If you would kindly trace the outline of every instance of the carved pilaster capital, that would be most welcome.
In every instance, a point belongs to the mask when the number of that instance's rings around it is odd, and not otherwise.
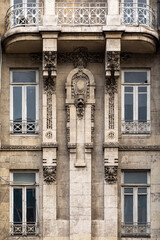
[[[120,67],[120,52],[118,51],[107,51],[106,54],[106,58],[105,62],[106,68],[105,66],[106,70],[106,76],[107,78],[111,78],[115,79],[115,78],[119,77]]]
[[[118,166],[109,166],[105,165],[104,168],[104,177],[106,182],[110,184],[116,183],[117,179],[117,174]]]
[[[51,78],[55,76],[56,76],[57,60],[57,52],[55,51],[44,51],[43,54],[43,76],[46,78],[51,77]]]
[[[57,166],[56,165],[54,166],[43,166],[43,173],[44,181],[48,184],[52,184],[50,183],[56,182],[56,174]]]

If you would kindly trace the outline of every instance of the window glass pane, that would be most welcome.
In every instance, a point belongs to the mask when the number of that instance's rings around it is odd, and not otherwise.
[[[35,183],[35,173],[14,173],[13,175],[13,179],[14,183],[22,183],[20,184],[29,183]]]
[[[17,72],[13,72],[13,83],[35,83],[36,81],[36,72],[34,71],[15,71]]]
[[[133,193],[133,189],[131,188],[125,188],[124,191],[124,193]]]
[[[124,174],[124,183],[129,184],[147,184],[147,172],[137,172],[129,171],[125,171]]]
[[[28,87],[27,88],[27,121],[35,121],[36,115],[36,99],[35,92],[35,88],[34,86],[30,86]]]
[[[14,223],[22,223],[22,189],[16,188],[14,188],[14,216],[13,220],[14,218]]]
[[[133,121],[133,94],[125,94],[125,121]]]
[[[132,224],[133,222],[133,197],[132,195],[128,195],[126,196],[125,194],[124,199],[124,221],[127,225],[128,222],[128,224]]]
[[[16,121],[22,121],[22,87],[13,87],[13,120]]]
[[[147,222],[147,196],[145,195],[138,195],[138,224],[143,224]]]
[[[27,191],[27,223],[35,223],[36,221],[36,202],[35,193],[35,189],[31,188],[28,188]]]
[[[147,94],[140,94],[139,92],[138,97],[138,121],[142,121],[145,122],[147,121]]]
[[[22,3],[22,0],[14,0],[14,4],[13,5]]]
[[[147,188],[138,188],[138,193],[147,193]]]
[[[138,92],[141,93],[139,92],[143,93],[141,92],[147,92],[147,87],[138,87]]]
[[[125,92],[133,92],[133,87],[125,87]]]
[[[147,72],[124,72],[124,82],[127,83],[147,83]]]

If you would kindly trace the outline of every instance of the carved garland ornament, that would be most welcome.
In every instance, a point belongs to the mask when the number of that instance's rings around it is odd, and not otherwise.
[[[116,182],[117,180],[117,174],[118,166],[104,166],[104,171],[105,181],[109,183],[110,184],[112,184]]]
[[[56,182],[56,166],[45,166],[43,167],[43,171],[44,181],[48,184],[52,184],[50,183]]]

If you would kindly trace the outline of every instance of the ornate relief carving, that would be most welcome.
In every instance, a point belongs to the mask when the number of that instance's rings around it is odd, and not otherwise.
[[[110,139],[114,139],[115,135],[116,134],[112,131],[111,130],[108,134],[108,136]]]
[[[49,91],[47,94],[47,129],[52,129],[52,93],[51,95]]]
[[[91,63],[103,63],[104,61],[104,53],[100,53],[94,52],[91,53],[87,52],[87,61]],[[74,61],[75,56],[75,52],[68,52],[64,53],[58,53],[58,63],[64,63],[68,62],[69,63],[73,63]],[[76,53],[77,55],[77,52]]]
[[[48,76],[51,76],[51,71],[56,70],[56,64],[57,52],[53,51],[44,51],[43,54],[43,59],[44,63],[43,61],[44,66],[44,70],[48,71]]]
[[[55,80],[55,76],[54,78],[48,77],[50,78],[45,78],[43,79],[44,85],[44,92],[47,93],[51,94],[51,95],[55,93],[55,89],[56,85]]]
[[[95,105],[92,104],[91,109],[91,122],[94,123],[94,117],[95,109]]]
[[[77,112],[77,117],[80,119],[82,119],[84,115],[86,101],[89,96],[89,79],[87,75],[85,73],[84,75],[83,69],[79,69],[79,70],[73,77],[71,82],[72,86],[72,98],[76,99],[75,100],[75,104]]]
[[[43,166],[43,171],[44,181],[48,184],[52,184],[50,183],[56,182],[56,166]]]
[[[68,105],[66,106],[67,118],[67,122],[70,122],[70,106]]]
[[[121,70],[120,69],[120,52],[116,51],[107,51],[106,54],[106,67],[107,69],[105,70],[110,70],[111,72],[111,76],[114,76],[114,72],[117,71]]]
[[[112,184],[116,182],[117,180],[117,173],[118,167],[116,166],[104,166],[104,172],[105,180],[107,183]]]
[[[31,54],[31,60],[36,63],[42,63],[42,54],[40,53],[33,53],[35,54]]]
[[[67,138],[67,142],[70,142],[70,127],[68,127],[66,128]]]
[[[80,68],[86,68],[88,60],[88,49],[84,47],[80,47],[74,50],[74,52],[73,63],[75,68],[80,67],[78,68],[82,67]]]
[[[52,132],[50,131],[46,131],[48,132],[44,135],[49,139],[53,138],[52,137]]]

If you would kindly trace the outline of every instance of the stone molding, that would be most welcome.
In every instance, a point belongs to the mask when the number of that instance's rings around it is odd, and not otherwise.
[[[104,169],[104,177],[106,182],[110,184],[113,184],[117,182],[117,174],[118,166],[106,166],[105,164]]]
[[[54,143],[55,142],[49,143],[45,142],[47,143],[42,143],[42,148],[58,148],[58,144],[56,142]]]
[[[11,150],[18,151],[26,151],[24,150],[31,151],[39,151],[43,150],[41,148],[41,146],[36,146],[22,145],[4,145],[6,146],[1,146],[0,151],[13,151]]]

